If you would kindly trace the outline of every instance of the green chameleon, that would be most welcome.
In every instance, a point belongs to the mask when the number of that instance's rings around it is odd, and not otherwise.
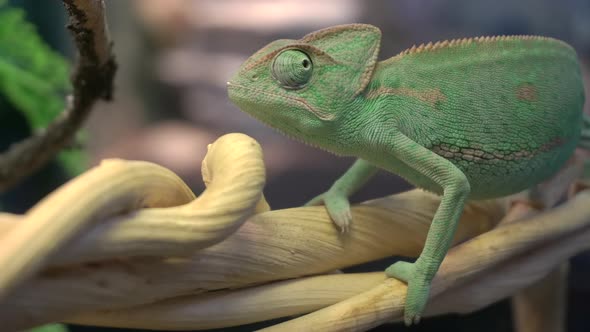
[[[228,84],[229,98],[243,110],[266,124],[302,141],[340,155],[354,156],[360,159],[325,193],[312,200],[311,204],[324,203],[332,219],[342,230],[346,230],[351,220],[348,197],[380,169],[400,175],[416,186],[441,195],[442,199],[434,217],[421,255],[414,263],[399,261],[385,270],[387,275],[405,281],[408,285],[404,319],[408,325],[419,321],[428,299],[431,282],[448,250],[467,199],[488,199],[516,193],[538,184],[558,171],[579,144],[588,148],[590,143],[579,136],[590,138],[590,120],[583,115],[584,94],[580,68],[575,51],[564,42],[547,37],[523,36],[482,37],[438,42],[411,48],[389,59],[378,62],[381,33],[376,27],[362,23],[332,27],[311,33],[298,40],[283,39],[272,42],[249,58]]]

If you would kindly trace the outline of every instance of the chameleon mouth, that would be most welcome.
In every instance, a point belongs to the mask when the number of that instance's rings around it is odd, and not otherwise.
[[[296,97],[283,95],[283,94],[274,93],[259,89],[245,86],[246,85],[239,84],[229,81],[228,80],[227,86],[230,99],[234,100],[236,97],[241,98],[232,93],[232,90],[243,90],[247,92],[252,92],[254,93],[272,96],[272,97],[281,99],[286,102],[303,108],[313,114],[321,120],[330,121],[335,119],[335,115],[330,113],[319,110],[313,107],[304,99]]]
[[[256,116],[252,113],[244,111],[245,113],[261,122],[261,123],[279,133],[286,136],[292,140],[300,142],[304,144],[333,154],[339,156],[343,156],[343,154],[321,146],[303,138],[305,134],[293,126],[289,128],[294,132],[290,132],[279,128],[273,125],[269,122],[265,118]],[[274,96],[283,97],[283,96],[258,90],[259,89],[245,87],[245,86],[228,81],[227,83],[228,91],[230,98],[234,103],[238,104],[237,98],[238,99],[241,97],[235,95],[232,98],[232,93],[236,91],[234,88],[241,89],[248,91],[264,93]]]

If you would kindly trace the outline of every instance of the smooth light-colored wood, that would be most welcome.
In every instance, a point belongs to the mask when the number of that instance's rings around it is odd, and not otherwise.
[[[208,188],[195,201],[168,208],[142,209],[123,215],[95,220],[92,226],[79,228],[68,244],[62,241],[53,255],[46,256],[42,263],[45,269],[0,302],[0,320],[7,332],[54,321],[136,328],[189,329],[224,327],[291,315],[311,313],[272,328],[278,330],[343,330],[360,331],[401,318],[406,285],[394,279],[385,279],[381,273],[349,275],[335,274],[310,276],[393,255],[418,256],[432,217],[439,203],[438,196],[416,190],[352,206],[353,222],[349,233],[342,235],[332,223],[323,207],[307,207],[270,211],[262,195],[264,169],[260,147],[246,135],[232,134],[221,138],[210,147],[202,172]],[[569,256],[588,247],[590,234],[587,216],[590,212],[590,193],[582,192],[565,205],[542,214],[524,205],[508,214],[505,200],[471,202],[466,208],[455,239],[456,246],[450,251],[434,281],[426,316],[452,312],[469,312],[508,296],[536,281]],[[0,218],[0,234],[9,235],[19,226],[18,216],[3,214]],[[184,219],[174,216],[176,210],[193,215]],[[81,200],[69,197],[72,206]],[[72,223],[85,222],[72,216]],[[91,192],[96,188],[88,185],[85,190]],[[199,224],[186,228],[193,221]]]

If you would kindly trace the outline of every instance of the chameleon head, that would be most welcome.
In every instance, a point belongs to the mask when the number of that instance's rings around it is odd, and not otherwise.
[[[227,84],[229,97],[239,108],[265,123],[289,135],[320,146],[328,143],[326,139],[320,142],[311,140],[313,136],[324,137],[333,137],[337,135],[338,121],[359,108],[355,106],[355,98],[365,89],[375,65],[381,33],[378,29],[369,25],[354,24],[334,27],[318,31],[308,35],[299,40],[277,40],[267,45],[249,58]]]
[[[321,71],[321,66],[327,66],[332,60],[327,57],[317,57],[312,52],[301,45],[296,48],[295,43],[283,45],[286,41],[280,40],[269,45],[254,55],[243,64],[239,71],[227,84],[229,98],[242,110],[274,128],[295,136],[299,136],[298,130],[318,128],[335,119],[336,115],[323,105],[322,101],[318,99],[321,89],[317,89],[314,84]]]

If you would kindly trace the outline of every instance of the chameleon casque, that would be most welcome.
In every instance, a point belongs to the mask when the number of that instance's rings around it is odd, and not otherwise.
[[[289,136],[340,155],[355,156],[360,158],[329,190],[309,203],[324,203],[333,221],[345,231],[351,220],[348,196],[363,185],[380,168],[401,176],[416,186],[443,195],[434,217],[421,255],[414,263],[398,262],[386,269],[386,275],[405,281],[408,285],[404,316],[406,324],[417,323],[428,300],[430,284],[448,250],[466,200],[494,198],[519,192],[541,182],[557,172],[571,155],[578,144],[588,147],[588,142],[580,139],[581,131],[589,130],[590,122],[583,114],[584,94],[580,68],[575,51],[566,43],[552,38],[533,36],[507,36],[460,39],[413,47],[389,59],[378,62],[381,34],[378,28],[363,23],[331,27],[311,33],[298,40],[283,39],[272,42],[250,57],[228,84],[229,98],[244,111]]]

